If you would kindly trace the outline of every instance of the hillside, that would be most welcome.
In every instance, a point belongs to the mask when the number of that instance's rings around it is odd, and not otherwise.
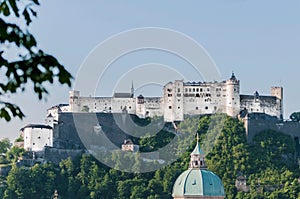
[[[187,169],[190,152],[194,148],[196,131],[200,136],[203,150],[208,153],[206,157],[207,167],[221,177],[226,190],[227,198],[283,198],[300,199],[299,168],[295,156],[295,144],[292,138],[279,132],[269,131],[262,132],[255,137],[254,145],[247,145],[243,124],[239,120],[223,115],[208,116],[189,118],[180,124],[175,138],[173,132],[161,131],[155,136],[146,136],[139,139],[133,138],[135,142],[140,144],[141,152],[154,151],[165,146],[173,139],[178,139],[173,149],[177,154],[181,154],[180,158],[171,164],[156,171],[145,173],[128,173],[109,168],[88,155],[73,160],[69,159],[63,161],[57,166],[49,164],[43,165],[36,165],[29,169],[14,166],[6,179],[2,179],[0,190],[1,198],[37,198],[41,199],[51,197],[55,189],[64,198],[130,198],[134,199],[143,198],[153,199],[158,198],[171,198],[173,183],[180,173]],[[242,175],[246,176],[249,193],[238,192],[235,183],[237,177]],[[143,165],[138,158],[133,159],[127,158],[138,172]],[[112,160],[119,164],[120,154],[114,154]]]

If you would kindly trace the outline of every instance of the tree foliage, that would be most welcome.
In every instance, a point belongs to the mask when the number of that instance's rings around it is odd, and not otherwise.
[[[300,122],[300,112],[295,112],[290,115],[290,119],[295,122]]]
[[[183,155],[175,162],[154,172],[142,173],[128,173],[109,168],[96,160],[91,155],[84,155],[78,159],[68,159],[61,161],[59,165],[46,164],[42,165],[36,165],[30,168],[18,167],[14,166],[7,177],[2,182],[1,194],[6,198],[50,198],[55,189],[62,198],[72,199],[107,198],[134,198],[153,199],[157,198],[170,199],[174,182],[181,173],[188,168],[190,154],[196,145],[195,135],[196,131],[200,132],[200,140],[202,147],[207,142],[213,145],[206,157],[207,168],[219,176],[224,184],[227,198],[251,199],[255,198],[268,199],[282,198],[300,199],[300,185],[297,179],[300,174],[297,165],[292,156],[295,150],[292,138],[279,132],[269,131],[262,132],[255,137],[253,145],[248,145],[243,125],[239,120],[223,115],[216,116],[206,116],[199,118],[189,118],[179,125],[181,134],[191,134],[184,139],[191,139],[195,140]],[[149,149],[145,146],[149,144],[154,148],[158,146],[159,139],[169,140],[172,136],[168,133],[164,136],[157,134],[157,138],[143,138],[140,143],[144,149]],[[251,190],[246,193],[238,191],[235,186],[235,179],[242,174],[247,177],[247,184]],[[119,169],[123,169],[124,163],[120,161],[121,153],[114,153],[112,157]],[[138,168],[142,165],[134,158],[128,156],[126,160],[131,162],[126,165]],[[186,147],[187,140],[182,140],[179,147]]]
[[[4,118],[7,122],[13,117],[23,118],[24,114],[18,106],[2,99],[8,95],[27,90],[32,84],[34,94],[35,92],[40,100],[49,92],[46,88],[47,83],[50,84],[57,80],[61,84],[71,85],[71,75],[55,57],[46,53],[38,47],[36,40],[32,34],[28,31],[28,27],[31,23],[33,18],[37,16],[36,8],[39,4],[39,0],[0,0],[0,42],[1,46],[0,51],[0,70],[1,74],[0,85],[0,107],[0,118]],[[13,54],[13,56],[7,56],[8,53]]]

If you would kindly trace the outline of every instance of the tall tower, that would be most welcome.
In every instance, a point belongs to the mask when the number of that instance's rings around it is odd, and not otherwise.
[[[69,94],[69,100],[70,112],[79,112],[80,110],[79,111],[80,105],[79,100],[80,92],[78,91],[72,90],[74,91],[70,91]]]
[[[279,103],[280,111],[280,118],[283,119],[284,110],[283,109],[283,87],[272,87],[271,90],[271,96],[277,97],[278,103]]]
[[[226,104],[226,113],[229,115],[233,117],[238,115],[240,111],[240,81],[236,78],[234,73],[232,73],[232,75],[230,79],[226,81],[226,98],[227,96]]]

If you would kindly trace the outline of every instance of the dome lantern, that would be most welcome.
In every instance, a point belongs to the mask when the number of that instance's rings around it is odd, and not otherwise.
[[[173,191],[172,195],[174,199],[200,199],[198,198],[205,199],[224,199],[225,195],[224,188],[221,179],[215,174],[207,169],[205,162],[205,157],[204,153],[201,149],[199,143],[199,138],[197,133],[197,143],[195,148],[191,154],[191,158],[189,166],[189,169],[185,171],[179,176],[175,182],[173,187]]]

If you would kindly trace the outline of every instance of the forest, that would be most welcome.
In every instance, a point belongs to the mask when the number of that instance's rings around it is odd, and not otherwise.
[[[174,149],[180,156],[176,161],[158,170],[145,173],[132,173],[121,171],[119,167],[111,168],[100,162],[92,156],[86,154],[76,159],[68,159],[61,161],[58,165],[50,164],[37,164],[32,167],[18,167],[15,163],[18,157],[25,152],[14,147],[6,151],[8,160],[0,160],[12,163],[12,168],[7,177],[2,177],[0,184],[0,198],[11,199],[15,198],[26,199],[31,198],[42,199],[51,198],[56,190],[61,198],[76,198],[80,199],[89,198],[127,198],[134,199],[145,198],[149,199],[160,198],[172,198],[172,188],[174,182],[181,172],[187,169],[191,152],[195,146],[196,142],[195,135],[199,134],[202,148],[206,153],[206,162],[208,169],[214,172],[221,178],[225,188],[227,198],[263,198],[300,199],[299,167],[294,141],[290,136],[277,132],[267,130],[257,135],[252,144],[248,144],[243,123],[237,119],[223,115],[214,115],[189,118],[179,124],[177,134],[162,130],[154,136],[145,136],[139,139],[132,138],[134,142],[140,144],[140,153],[147,151],[155,151],[168,143],[173,139],[180,137]],[[235,185],[237,177],[243,175],[247,180],[248,191],[244,192],[237,189]],[[132,166],[138,169],[143,166],[138,159],[129,157],[128,161],[132,161]],[[112,161],[116,161],[116,165],[121,165],[117,154],[112,154]]]

